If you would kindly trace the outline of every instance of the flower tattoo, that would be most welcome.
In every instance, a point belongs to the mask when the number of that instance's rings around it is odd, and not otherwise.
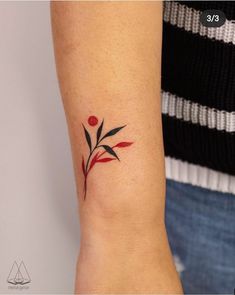
[[[120,148],[124,148],[129,146],[133,144],[133,142],[120,142],[113,146],[112,147],[107,144],[103,144],[103,141],[109,137],[113,136],[123,129],[126,125],[112,129],[103,135],[102,133],[104,124],[104,119],[102,121],[97,129],[95,143],[96,144],[92,143],[92,139],[88,131],[84,125],[83,125],[86,141],[89,148],[89,154],[87,160],[84,159],[84,156],[82,156],[82,169],[84,177],[84,200],[86,199],[87,189],[87,179],[90,172],[94,166],[98,163],[106,163],[111,161],[116,160],[120,161],[119,157],[113,149]],[[87,121],[89,126],[94,127],[98,125],[99,119],[95,116],[90,116]],[[109,156],[103,156],[108,152]]]

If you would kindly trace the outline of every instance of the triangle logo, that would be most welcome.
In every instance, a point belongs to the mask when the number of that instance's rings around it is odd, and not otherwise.
[[[14,262],[11,269],[7,279],[7,282],[14,285],[22,285],[27,284],[31,282],[31,279],[25,265],[23,261],[18,265],[16,261],[14,261]]]

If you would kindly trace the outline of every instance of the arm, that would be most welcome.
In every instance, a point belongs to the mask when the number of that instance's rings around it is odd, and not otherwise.
[[[81,244],[77,267],[76,286],[76,293],[181,293],[181,287],[172,260],[166,235],[164,220],[165,187],[163,142],[162,137],[160,96],[161,40],[162,6],[160,2],[53,2],[51,7],[53,32],[57,69],[71,142],[79,202],[81,230]]]

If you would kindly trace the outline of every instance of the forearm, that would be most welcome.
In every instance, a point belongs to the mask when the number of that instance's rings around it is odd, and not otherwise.
[[[81,232],[81,248],[78,264],[76,291],[82,293],[133,293],[168,292],[175,293],[180,291],[179,283],[172,261],[165,232],[164,221],[165,184],[160,101],[161,27],[161,3],[129,3],[113,2],[80,3],[57,3],[52,6],[52,19],[57,67],[60,84],[70,135],[80,208]],[[109,136],[104,137],[109,131],[119,127],[124,127]],[[94,115],[98,121],[93,118],[93,122],[87,120]],[[101,135],[96,138],[99,126]],[[85,134],[84,127],[90,135]],[[105,149],[103,145],[113,148]],[[102,130],[100,126],[104,119]]]

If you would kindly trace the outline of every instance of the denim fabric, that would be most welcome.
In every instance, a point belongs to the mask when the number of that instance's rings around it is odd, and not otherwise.
[[[167,180],[166,217],[166,225],[171,248],[176,261],[176,265],[180,268],[179,272],[185,293],[190,294],[233,294],[235,286],[235,195],[212,191],[198,187],[169,180]]]

